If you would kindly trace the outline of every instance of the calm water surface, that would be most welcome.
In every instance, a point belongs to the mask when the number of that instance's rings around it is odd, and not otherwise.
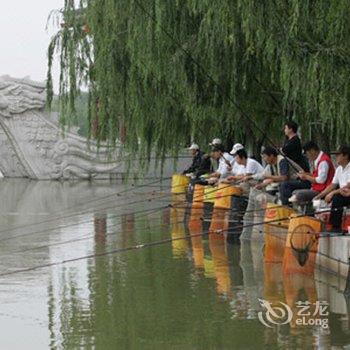
[[[244,241],[240,244],[226,244],[223,235],[198,236],[203,230],[200,210],[186,213],[184,209],[177,209],[166,207],[172,200],[167,183],[128,190],[131,186],[107,182],[64,182],[37,182],[21,180],[2,180],[0,184],[0,275],[0,349],[253,349],[350,349],[350,330],[348,303],[342,292],[344,281],[320,271],[304,274],[284,274],[282,264],[267,262],[263,253],[263,244],[260,240]],[[259,297],[274,303],[283,302],[293,307],[297,301],[327,301],[329,305],[329,329],[286,324],[267,327],[260,323],[257,315],[262,309],[259,303]],[[195,235],[190,239],[178,240],[132,250],[118,251],[138,244],[182,237],[189,234]]]

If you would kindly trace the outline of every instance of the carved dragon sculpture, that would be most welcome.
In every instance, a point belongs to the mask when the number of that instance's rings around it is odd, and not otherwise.
[[[79,178],[89,178],[105,174],[118,174],[123,173],[123,164],[116,158],[117,151],[110,153],[106,147],[102,146],[98,149],[93,141],[88,144],[86,139],[73,132],[67,132],[63,134],[61,128],[55,123],[50,120],[50,116],[45,110],[46,92],[44,84],[32,81],[27,78],[17,79],[6,76],[1,76],[0,82],[0,169],[5,177],[26,177],[34,179],[56,179]]]

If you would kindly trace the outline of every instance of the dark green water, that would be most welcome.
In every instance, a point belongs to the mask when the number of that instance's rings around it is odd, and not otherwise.
[[[0,185],[1,202],[0,257],[0,273],[45,265],[49,266],[0,277],[1,308],[0,313],[0,349],[253,349],[313,349],[350,348],[350,334],[347,301],[342,292],[344,282],[335,277],[319,271],[312,274],[283,274],[282,263],[267,263],[264,259],[262,241],[256,240],[228,246],[223,236],[197,237],[111,254],[106,254],[113,250],[201,232],[202,223],[195,214],[185,220],[185,211],[164,208],[170,201],[168,186],[136,189],[121,196],[112,195],[130,187],[106,182],[90,183],[71,183],[16,181],[4,180]],[[329,329],[324,330],[319,327],[278,325],[268,328],[258,320],[259,298],[277,302],[322,300],[329,302]],[[62,264],[64,260],[86,257],[92,254],[101,255]],[[160,199],[159,190],[165,196]]]

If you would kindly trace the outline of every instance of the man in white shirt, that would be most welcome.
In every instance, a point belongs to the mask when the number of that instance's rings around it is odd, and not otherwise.
[[[218,181],[216,180],[223,179],[224,179],[231,174],[232,169],[234,165],[235,161],[234,157],[227,152],[225,152],[223,147],[219,145],[218,145],[214,147],[213,148],[211,152],[211,157],[219,162],[218,168],[215,172],[210,175],[210,180],[208,181],[211,185]]]
[[[248,157],[246,150],[244,149],[242,145],[238,145],[236,144],[231,152],[231,154],[235,155],[235,162],[233,166],[231,171],[232,175],[227,177],[227,181],[234,181],[243,180],[245,176],[249,175],[253,175],[264,172],[264,169],[260,163],[253,159]]]
[[[350,146],[344,145],[339,148],[337,152],[333,152],[333,154],[336,154],[336,159],[338,166],[337,168],[331,184],[323,191],[314,198],[316,199],[320,199],[324,198],[327,203],[332,202],[332,206],[330,218],[330,222],[332,225],[332,231],[337,232],[341,232],[343,209],[344,206],[350,205]]]

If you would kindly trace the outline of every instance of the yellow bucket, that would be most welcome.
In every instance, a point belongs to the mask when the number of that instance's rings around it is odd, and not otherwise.
[[[215,203],[215,196],[217,189],[216,187],[210,186],[205,186],[204,189],[204,197],[203,201],[207,203]]]
[[[242,192],[242,189],[238,187],[231,186],[226,184],[219,184],[218,189],[216,192],[215,199],[214,208],[229,209],[231,208],[231,196],[235,195],[236,196],[241,196]]]
[[[189,179],[187,176],[180,174],[174,174],[172,177],[172,188],[171,192],[174,194],[178,194],[185,193],[190,180]]]
[[[271,222],[272,225],[277,225],[286,228],[288,228],[289,224],[289,218],[292,214],[296,214],[294,210],[288,207],[280,206],[274,203],[267,203],[266,207],[265,216],[265,220],[264,220],[266,223]]]
[[[194,188],[192,203],[192,208],[203,208],[204,192],[204,186],[202,185],[196,184]]]

